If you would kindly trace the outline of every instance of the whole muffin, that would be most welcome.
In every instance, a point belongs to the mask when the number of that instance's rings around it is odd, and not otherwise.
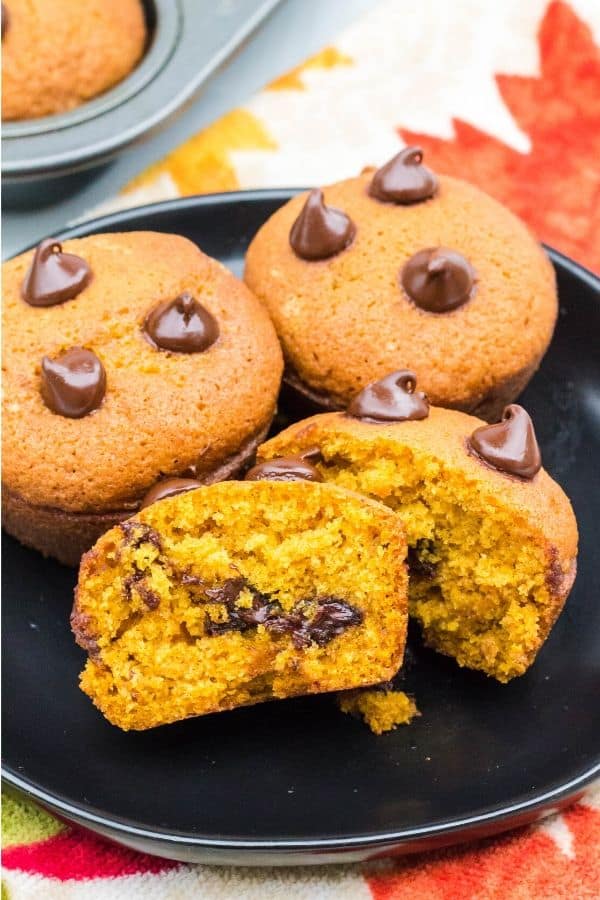
[[[493,419],[521,392],[538,366],[552,336],[558,309],[553,267],[524,224],[498,202],[464,181],[435,175],[424,166],[419,148],[407,148],[380,170],[366,170],[361,176],[295,197],[275,213],[259,231],[247,252],[245,283],[267,304],[283,346],[286,363],[285,381],[319,408],[342,409],[365,384],[401,367],[413,370],[433,403]]]
[[[109,89],[128,75],[141,59],[146,41],[146,25],[141,0],[30,0],[6,0],[2,4],[2,119],[17,120],[41,117],[69,110]]]
[[[292,425],[259,448],[259,462],[246,477],[270,477],[276,462],[279,476],[311,461],[313,479],[320,479],[384,502],[402,518],[409,546],[409,612],[418,622],[428,644],[464,666],[482,671],[502,682],[524,673],[533,662],[560,613],[576,576],[577,524],[568,498],[543,468],[531,418],[521,406],[509,405],[500,422],[490,425],[460,411],[431,407],[416,386],[413,372],[397,372],[363,389],[345,413],[324,413]]]
[[[147,232],[96,235],[60,245],[50,240],[4,264],[3,354],[4,358],[3,438],[3,507],[5,528],[19,540],[69,564],[75,564],[101,533],[139,508],[147,492],[165,477],[178,479],[158,486],[159,496],[233,476],[251,462],[257,442],[265,435],[274,413],[282,369],[281,350],[266,311],[249,290],[226,269],[183,237]]]

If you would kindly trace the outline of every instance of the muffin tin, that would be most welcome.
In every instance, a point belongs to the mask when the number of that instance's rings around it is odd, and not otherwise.
[[[2,179],[6,202],[18,205],[26,202],[34,190],[38,197],[41,184],[57,186],[66,176],[101,163],[149,133],[174,115],[193,95],[210,75],[252,31],[277,4],[280,0],[220,0],[209,5],[193,0],[144,0],[150,42],[143,59],[127,78],[110,90],[69,112],[36,119],[3,123],[2,132]]]

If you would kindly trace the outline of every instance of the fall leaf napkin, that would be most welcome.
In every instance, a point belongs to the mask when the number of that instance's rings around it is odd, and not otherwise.
[[[340,36],[339,40],[179,147],[140,176],[102,210],[192,194],[244,188],[322,184],[355,174],[367,163],[381,164],[405,142],[421,144],[433,169],[468,178],[512,207],[545,241],[591,268],[600,269],[600,10],[599,0],[572,0],[571,4],[541,0],[469,0],[404,2],[385,0]],[[236,898],[373,898],[377,900],[568,900],[600,896],[600,795],[596,789],[567,811],[532,827],[477,844],[365,866],[354,865],[325,868],[240,870],[174,863],[117,847],[78,828],[67,826],[25,801],[6,796],[3,806],[3,900],[115,900],[119,898],[232,900]]]

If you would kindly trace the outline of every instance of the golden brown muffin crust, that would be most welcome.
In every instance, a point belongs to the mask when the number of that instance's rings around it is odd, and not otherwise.
[[[350,247],[329,259],[312,263],[296,257],[289,243],[289,232],[306,199],[306,193],[292,199],[263,226],[248,250],[244,280],[267,305],[281,340],[286,360],[301,381],[315,391],[329,395],[340,408],[366,384],[398,368],[412,368],[433,403],[471,410],[487,406],[502,392],[498,405],[515,397],[506,394],[511,388],[518,391],[536,368],[551,339],[557,313],[555,282],[551,264],[526,227],[510,211],[473,186],[453,178],[441,176],[438,194],[432,199],[409,206],[382,203],[368,196],[370,173],[324,188],[325,203],[343,210],[356,225],[356,235]],[[445,245],[465,256],[476,270],[476,292],[466,304],[451,312],[436,314],[418,309],[403,293],[398,280],[403,264],[420,249]]]
[[[78,566],[82,556],[102,534],[121,521],[129,517],[139,505],[138,500],[127,508],[99,513],[66,512],[60,509],[37,505],[29,503],[4,485],[2,491],[2,520],[4,529],[25,545],[30,546],[68,566]],[[213,470],[199,479],[204,484],[211,484],[241,475],[254,460],[257,446],[266,436],[269,427],[265,427],[260,434],[245,441],[239,450]]]
[[[141,0],[10,0],[6,0],[9,22],[2,44],[2,119],[7,120],[29,119],[67,111],[102,93],[122,80],[136,66],[142,55],[146,39],[146,26]]]
[[[273,414],[282,370],[281,352],[271,323],[261,304],[224,266],[201,253],[193,243],[179,236],[145,232],[100,235],[64,243],[64,251],[80,255],[91,265],[92,282],[73,300],[49,308],[31,307],[21,297],[21,286],[32,256],[30,251],[4,264],[3,343],[4,347],[3,480],[10,492],[30,504],[78,513],[101,513],[134,508],[144,494],[160,477],[177,475],[191,469],[200,480],[237,452],[244,443],[268,425]],[[39,394],[41,357],[53,357],[69,346],[84,346],[97,354],[106,369],[107,391],[100,408],[81,419],[70,419],[49,411]],[[148,311],[157,303],[172,299],[187,290],[219,321],[220,337],[205,353],[168,353],[154,349],[139,329]]]

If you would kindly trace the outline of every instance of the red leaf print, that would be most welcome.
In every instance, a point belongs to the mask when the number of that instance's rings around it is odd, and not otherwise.
[[[522,130],[528,134],[531,142],[531,152],[523,154],[459,119],[454,120],[455,138],[447,141],[399,128],[403,141],[423,146],[429,164],[438,171],[467,178],[504,203],[528,223],[539,238],[593,269],[600,270],[600,48],[595,44],[590,30],[565,3],[556,0],[549,5],[539,30],[540,77],[497,75],[496,80],[502,96]]]

